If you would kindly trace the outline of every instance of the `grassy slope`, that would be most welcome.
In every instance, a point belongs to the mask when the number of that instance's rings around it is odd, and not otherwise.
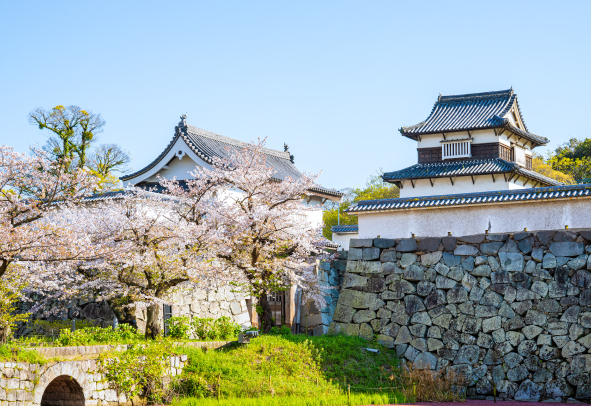
[[[189,356],[189,364],[183,372],[185,394],[197,397],[212,397],[217,395],[217,383],[220,378],[220,391],[222,398],[244,398],[278,396],[290,396],[297,398],[318,399],[343,395],[346,391],[347,385],[351,385],[354,392],[362,391],[366,388],[388,387],[389,378],[395,371],[397,360],[393,351],[359,338],[339,336],[309,337],[301,336],[263,336],[252,340],[250,344],[217,351],[206,351],[190,348],[182,350]],[[380,354],[363,351],[364,347],[379,348]],[[190,406],[191,400],[185,400],[186,406]]]

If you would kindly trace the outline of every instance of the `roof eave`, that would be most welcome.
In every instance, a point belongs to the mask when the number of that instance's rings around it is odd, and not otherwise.
[[[401,135],[413,140],[417,141],[419,136],[426,135],[435,134],[450,133],[472,131],[495,129],[502,129],[513,132],[518,136],[526,139],[536,146],[543,146],[548,144],[549,140],[543,137],[538,136],[527,131],[524,131],[508,123],[493,126],[479,127],[470,127],[454,129],[433,131],[417,132],[416,133],[405,131],[404,128],[399,129]]]
[[[437,179],[448,178],[455,178],[471,176],[498,175],[511,174],[516,173],[519,175],[549,186],[560,186],[564,184],[560,182],[553,183],[550,178],[543,179],[533,176],[525,172],[520,171],[519,169],[515,168],[515,169],[506,171],[494,172],[479,172],[463,174],[440,175],[428,176],[407,177],[403,178],[389,179],[384,179],[384,181],[389,183],[394,184],[400,187],[400,183],[407,180]]]

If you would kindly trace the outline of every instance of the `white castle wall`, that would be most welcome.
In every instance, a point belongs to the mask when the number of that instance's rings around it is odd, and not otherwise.
[[[590,199],[580,197],[572,200],[563,199],[540,202],[515,202],[468,206],[402,210],[396,211],[358,214],[359,224],[359,238],[375,238],[379,235],[383,238],[409,238],[414,233],[417,237],[455,235],[471,235],[485,232],[487,230],[491,233],[499,233],[520,231],[526,228],[530,230],[546,230],[563,229],[568,225],[570,229],[591,228],[591,220]]]

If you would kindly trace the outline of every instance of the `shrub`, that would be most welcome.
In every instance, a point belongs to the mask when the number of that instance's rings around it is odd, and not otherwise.
[[[80,329],[73,331],[66,329],[61,330],[60,335],[54,343],[61,346],[68,346],[91,345],[105,343],[127,343],[143,339],[143,334],[139,333],[135,328],[128,324],[120,324],[115,330],[110,327],[105,328],[97,327],[92,327]]]
[[[188,339],[191,331],[191,327],[189,319],[187,316],[175,316],[167,320],[168,330],[169,335],[174,338],[183,339]]]
[[[223,316],[217,319],[207,318],[193,318],[191,325],[193,335],[197,338],[203,340],[215,340],[219,339],[228,340],[236,337],[242,330],[240,325],[232,321],[232,319],[226,316]]]
[[[285,326],[277,327],[276,326],[271,328],[270,334],[277,335],[283,335],[281,336],[291,335],[291,330],[289,327]]]
[[[116,389],[118,394],[124,394],[129,400],[138,395],[142,395],[152,404],[161,404],[165,395],[164,390],[165,377],[170,366],[170,357],[177,353],[171,347],[170,343],[165,341],[157,341],[144,344],[135,344],[125,351],[105,353],[101,354],[98,361],[99,370],[109,382],[111,388]]]
[[[242,330],[240,325],[232,321],[232,319],[226,316],[223,316],[215,320],[214,324],[214,328],[217,332],[218,339],[228,340],[234,338],[238,336]]]

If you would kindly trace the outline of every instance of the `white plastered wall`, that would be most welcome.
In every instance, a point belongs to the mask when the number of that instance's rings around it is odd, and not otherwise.
[[[591,228],[591,198],[577,198],[575,199],[564,199],[536,202],[518,202],[457,207],[446,207],[359,214],[359,238],[375,238],[379,235],[383,238],[410,238],[414,232],[416,237],[424,237],[447,236],[449,231],[454,236],[470,235],[483,233],[487,230],[491,233],[519,232],[526,228],[531,231],[563,229],[567,226],[572,229],[585,228]]]
[[[495,181],[493,181],[492,175],[484,175],[474,176],[474,184],[470,176],[453,177],[453,186],[449,178],[433,178],[433,187],[428,179],[424,179],[414,180],[414,188],[409,180],[404,181],[403,188],[399,190],[401,198],[456,194],[481,192],[490,191],[519,189],[523,188],[524,178],[515,179],[510,182],[506,182],[503,174],[495,174]],[[531,187],[531,183],[527,187]]]
[[[340,234],[333,232],[332,237],[332,242],[333,242],[340,245],[339,246],[338,250],[349,250],[349,243],[351,239],[355,239],[359,238],[359,234],[357,233],[346,233]]]
[[[146,172],[136,177],[122,182],[124,187],[142,182],[143,181],[158,182],[158,175],[167,179],[171,179],[176,176],[176,180],[188,179],[192,178],[190,174],[198,165],[209,169],[211,166],[196,155],[186,144],[181,138],[178,138],[174,145],[162,160],[158,162],[155,166]],[[165,165],[169,169],[164,169]],[[178,156],[182,156],[181,160]]]

